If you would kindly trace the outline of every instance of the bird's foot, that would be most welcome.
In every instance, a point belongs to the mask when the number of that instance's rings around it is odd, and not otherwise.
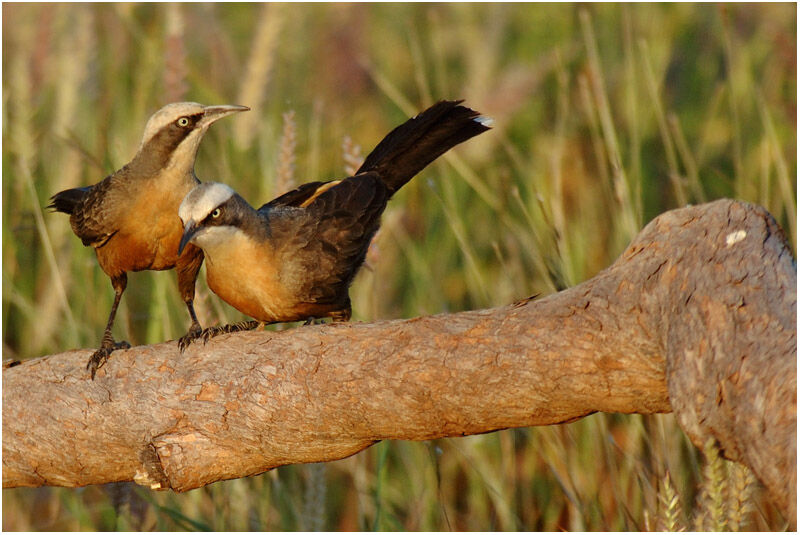
[[[253,330],[264,323],[253,320],[218,326],[214,326],[203,329],[192,335],[192,331],[180,339],[179,343],[181,344],[182,350],[195,340],[202,339],[205,344],[212,338],[222,334]]]
[[[202,337],[205,344],[212,338],[222,334],[253,330],[260,326],[263,323],[253,320],[248,321],[243,321],[227,325],[210,327],[203,330]]]
[[[97,370],[103,366],[113,351],[120,349],[128,349],[132,346],[126,341],[114,342],[112,339],[109,343],[104,342],[102,346],[92,355],[86,367],[90,372],[92,381],[95,377]]]
[[[178,340],[180,351],[182,353],[188,348],[191,343],[197,340],[202,336],[204,331],[198,323],[193,323],[190,327],[188,332]]]
[[[332,322],[337,323],[350,321],[351,317],[351,310],[348,306],[348,308],[334,312],[330,315]]]
[[[345,309],[329,313],[326,317],[329,317],[332,323],[337,323],[346,322],[350,320],[351,316],[351,310],[349,309]],[[325,317],[312,317],[307,318],[303,325],[304,326],[323,324]]]

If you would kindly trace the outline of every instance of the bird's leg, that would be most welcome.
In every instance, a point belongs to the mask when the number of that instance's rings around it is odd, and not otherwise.
[[[191,319],[191,324],[186,334],[179,339],[179,346],[181,353],[194,341],[201,337],[203,330],[198,320],[193,306],[193,302],[195,294],[195,285],[198,274],[204,258],[203,251],[190,244],[184,252],[177,260],[176,265],[178,284],[179,290],[189,312]]]
[[[197,318],[193,305],[193,301],[187,301],[186,304],[192,320],[190,327],[187,333],[179,339],[179,343],[180,351],[182,352],[194,341],[200,338],[203,334],[203,330]]]
[[[116,313],[123,293],[127,284],[127,275],[123,272],[121,276],[116,277],[112,277],[112,285],[115,291],[115,298],[109,316],[100,347],[91,357],[87,364],[87,368],[90,372],[92,380],[95,378],[96,372],[108,359],[111,353],[117,349],[127,349],[131,347],[129,343],[125,341],[115,342],[111,331],[113,326]]]

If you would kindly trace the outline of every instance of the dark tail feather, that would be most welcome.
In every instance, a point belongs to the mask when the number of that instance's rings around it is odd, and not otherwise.
[[[62,191],[52,196],[50,200],[51,201],[47,208],[58,212],[62,212],[71,215],[74,211],[76,206],[81,202],[91,189],[91,186],[87,187],[77,188]]]
[[[357,173],[370,172],[378,173],[390,189],[395,192],[440,155],[456,145],[489,129],[491,120],[468,108],[459,105],[462,101],[441,101],[396,128],[383,139],[367,157]]]

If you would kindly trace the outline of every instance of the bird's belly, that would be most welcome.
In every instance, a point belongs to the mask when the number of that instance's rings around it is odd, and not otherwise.
[[[213,254],[206,253],[207,281],[210,289],[227,303],[246,315],[263,322],[276,322],[293,321],[297,319],[294,314],[296,304],[279,280],[278,273],[273,262],[270,262],[271,256],[246,244],[232,245],[224,256],[217,251]]]
[[[121,271],[163,270],[174,268],[178,257],[177,252],[181,235],[181,230],[179,218],[177,224],[173,221],[166,221],[162,218],[158,218],[145,228],[139,228],[128,230],[123,227],[103,246],[97,250],[98,258],[102,264],[111,264]]]
[[[178,213],[178,208],[182,199],[183,188],[172,188],[169,192],[151,191],[146,195],[141,195],[129,212],[130,216],[123,221],[118,231],[102,249],[111,246],[107,256],[115,256],[116,262],[124,271],[162,270],[175,268],[178,256],[178,248],[183,229]],[[98,259],[100,256],[100,249],[98,249]]]

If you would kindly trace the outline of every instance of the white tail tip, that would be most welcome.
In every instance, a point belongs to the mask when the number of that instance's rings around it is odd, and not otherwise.
[[[490,117],[481,115],[481,116],[476,117],[474,120],[482,125],[490,128],[494,126],[494,119]]]

